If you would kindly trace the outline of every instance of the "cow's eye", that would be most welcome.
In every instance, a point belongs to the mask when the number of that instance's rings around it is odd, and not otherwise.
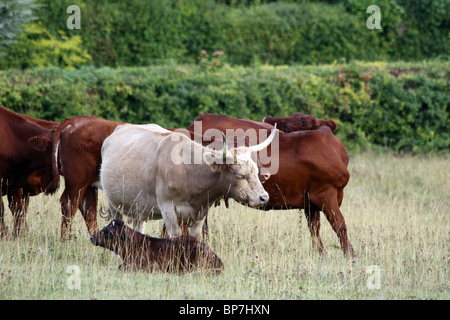
[[[239,179],[245,179],[246,177],[245,176],[240,174],[236,174],[236,177]]]

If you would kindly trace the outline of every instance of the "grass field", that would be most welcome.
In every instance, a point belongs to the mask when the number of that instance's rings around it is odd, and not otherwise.
[[[60,218],[58,197],[32,197],[28,216],[29,232],[13,241],[0,241],[0,299],[410,299],[450,299],[449,261],[450,253],[450,156],[418,157],[367,154],[352,156],[349,168],[351,176],[341,209],[346,220],[350,240],[359,257],[355,263],[343,256],[337,237],[322,213],[321,237],[329,256],[320,256],[311,249],[311,240],[304,213],[297,210],[262,212],[231,202],[229,210],[224,207],[212,208],[209,214],[210,237],[209,244],[225,263],[224,272],[218,276],[197,272],[179,275],[159,273],[126,273],[116,270],[122,262],[108,251],[92,245],[80,213],[76,216],[73,229],[76,239],[63,243],[59,242]],[[155,236],[160,234],[162,221],[147,222],[146,233]],[[10,230],[12,223],[11,214],[7,211],[6,222]],[[70,266],[78,266],[74,273],[67,272]],[[99,218],[100,227],[108,222]],[[79,276],[79,289],[74,281]]]

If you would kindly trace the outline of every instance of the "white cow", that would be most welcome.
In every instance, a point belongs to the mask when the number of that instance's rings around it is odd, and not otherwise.
[[[102,162],[100,174],[100,183],[107,200],[109,208],[114,218],[123,214],[140,223],[138,229],[142,232],[143,222],[156,219],[163,219],[170,237],[179,237],[181,233],[177,218],[184,220],[190,228],[190,234],[200,240],[202,226],[209,208],[217,199],[226,196],[254,207],[264,205],[270,198],[258,178],[258,167],[251,157],[251,152],[256,152],[265,148],[271,143],[275,134],[275,129],[267,140],[258,145],[250,147],[241,147],[228,150],[225,137],[222,150],[214,150],[200,145],[181,133],[169,131],[157,125],[135,125],[125,124],[117,127],[113,133],[104,141],[102,148]],[[198,158],[200,153],[201,163],[191,164],[182,160]]]

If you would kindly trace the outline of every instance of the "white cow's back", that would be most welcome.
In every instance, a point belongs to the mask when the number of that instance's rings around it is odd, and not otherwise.
[[[143,125],[133,125],[127,124],[118,127],[104,142],[102,148],[102,164],[100,174],[100,183],[107,199],[111,210],[122,213],[137,220],[161,219],[161,215],[156,205],[154,178],[155,180],[154,166],[156,159],[156,152],[159,143],[165,136],[171,132],[155,124]]]

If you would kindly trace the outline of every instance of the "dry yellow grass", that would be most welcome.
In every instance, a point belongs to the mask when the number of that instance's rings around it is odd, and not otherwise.
[[[209,244],[225,263],[225,271],[219,276],[196,273],[178,275],[159,273],[126,273],[116,270],[121,262],[108,251],[92,245],[81,215],[77,213],[73,229],[76,239],[65,243],[59,243],[60,216],[58,198],[39,196],[32,199],[28,216],[29,233],[12,241],[0,241],[0,299],[250,299],[450,299],[449,267],[450,219],[450,156],[428,157],[401,157],[384,154],[364,154],[352,157],[350,165],[351,179],[346,189],[342,210],[347,224],[350,239],[359,257],[357,263],[344,258],[337,238],[323,215],[321,234],[328,256],[321,257],[311,249],[311,239],[303,212],[297,210],[264,212],[248,208],[232,202],[228,210],[223,206],[211,209],[209,217],[210,233]],[[156,236],[160,234],[162,221],[147,223],[146,233]],[[374,285],[379,278],[380,289],[368,288],[368,284]],[[5,222],[11,227],[11,216],[8,211]],[[75,266],[75,273],[68,273],[68,266]],[[369,266],[376,266],[378,271],[372,272]],[[107,222],[99,218],[101,227]]]

